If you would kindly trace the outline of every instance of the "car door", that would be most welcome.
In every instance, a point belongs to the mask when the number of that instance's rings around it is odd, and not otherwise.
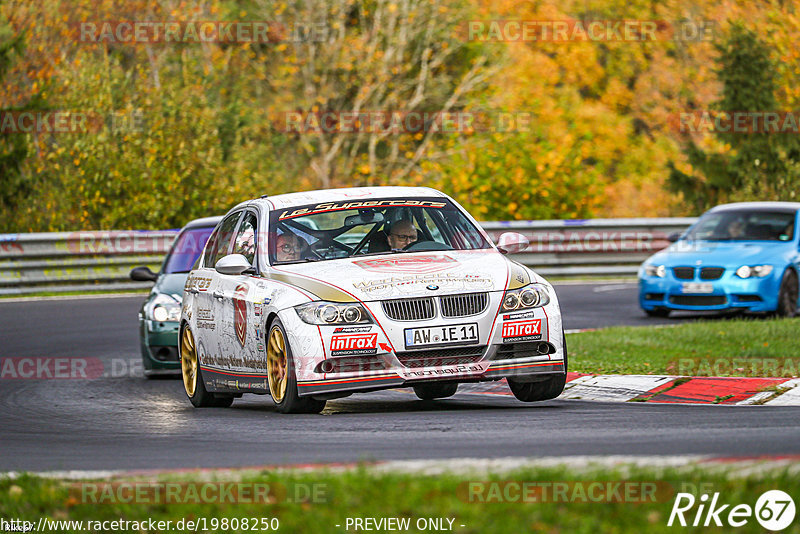
[[[252,374],[265,374],[265,356],[259,352],[259,348],[263,348],[263,334],[260,330],[262,318],[255,313],[260,311],[255,305],[255,298],[259,291],[252,277],[257,271],[257,251],[258,219],[255,211],[247,210],[241,219],[232,240],[231,254],[242,254],[254,267],[253,272],[236,275],[228,275],[217,273],[218,283],[214,296],[221,301],[221,313],[223,317],[230,318],[232,328],[220,333],[220,349],[235,372],[241,374],[241,378],[236,385],[236,389],[247,388]]]
[[[201,364],[217,368],[227,367],[224,355],[220,351],[220,338],[223,332],[232,328],[225,316],[220,281],[221,274],[216,271],[214,267],[217,261],[228,254],[232,245],[234,233],[243,212],[238,211],[227,216],[220,224],[209,240],[202,258],[202,266],[195,272],[190,289],[196,291],[195,296],[196,304],[194,310],[196,320],[195,337]]]

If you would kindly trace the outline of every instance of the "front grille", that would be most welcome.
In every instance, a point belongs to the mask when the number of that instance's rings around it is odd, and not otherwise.
[[[499,360],[534,357],[544,355],[538,351],[539,344],[544,343],[540,341],[530,342],[508,343],[500,345],[492,359]],[[548,342],[544,342],[548,345],[548,352],[545,354],[551,354],[556,352],[555,346]]]
[[[454,365],[474,363],[482,359],[486,346],[477,346],[475,347],[470,347],[447,349],[421,350],[410,352],[397,352],[396,356],[403,366],[413,368]]]
[[[489,303],[488,293],[471,293],[473,294],[450,295],[440,297],[440,303],[442,315],[449,318],[456,317],[462,317],[480,314],[485,310]]]
[[[675,278],[680,279],[690,280],[694,278],[694,268],[690,267],[674,267],[673,271]]]
[[[413,321],[431,319],[435,316],[435,305],[432,297],[425,298],[403,299],[382,301],[381,304],[384,312],[389,318],[399,321]]]
[[[725,269],[720,267],[703,267],[700,272],[700,278],[704,280],[716,280],[720,278],[723,274]]]
[[[678,295],[674,295],[669,298],[671,303],[679,305],[696,306],[715,306],[724,304],[728,301],[724,295]]]

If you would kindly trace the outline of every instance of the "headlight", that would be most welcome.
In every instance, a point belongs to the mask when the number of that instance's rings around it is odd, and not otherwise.
[[[160,294],[150,303],[150,316],[152,320],[160,322],[176,321],[180,321],[182,299],[175,295]]]
[[[320,301],[303,304],[296,306],[295,309],[300,319],[309,324],[320,325],[363,324],[368,324],[373,323],[365,308],[361,304],[355,303],[340,303]]]
[[[766,276],[770,274],[773,269],[773,265],[761,265],[749,266],[745,265],[738,268],[735,274],[741,278],[745,278],[756,277],[761,278]]]
[[[666,274],[666,269],[664,265],[645,265],[645,274],[648,276],[653,276],[663,278]]]
[[[506,291],[503,299],[502,307],[503,311],[511,311],[519,309],[533,308],[547,305],[550,301],[549,294],[545,286],[541,285],[532,284],[516,290],[510,290]]]

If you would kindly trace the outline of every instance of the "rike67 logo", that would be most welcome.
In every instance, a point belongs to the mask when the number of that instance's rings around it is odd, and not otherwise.
[[[377,333],[369,333],[365,334],[332,335],[330,349],[331,353],[337,355],[360,354],[375,354],[377,351]]]
[[[676,496],[668,521],[667,526],[677,525],[698,527],[721,526],[740,527],[746,525],[754,516],[758,523],[767,530],[778,531],[785,529],[792,524],[796,513],[795,504],[791,496],[780,490],[769,490],[762,494],[757,500],[754,508],[747,504],[733,504],[721,502],[720,493],[716,491],[711,497],[704,493],[697,500],[693,494],[680,492]]]
[[[541,324],[541,319],[526,320],[509,322],[502,323],[502,336],[504,342],[510,342],[532,340],[538,340],[542,339]]]

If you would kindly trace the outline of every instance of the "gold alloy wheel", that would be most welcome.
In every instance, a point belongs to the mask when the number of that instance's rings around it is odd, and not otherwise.
[[[271,330],[267,350],[267,369],[270,392],[273,399],[276,403],[280,403],[285,395],[287,384],[287,363],[286,344],[281,329],[276,326]]]
[[[197,376],[198,362],[194,339],[188,327],[183,330],[181,345],[181,366],[183,382],[186,392],[189,397],[193,397],[197,384]]]

